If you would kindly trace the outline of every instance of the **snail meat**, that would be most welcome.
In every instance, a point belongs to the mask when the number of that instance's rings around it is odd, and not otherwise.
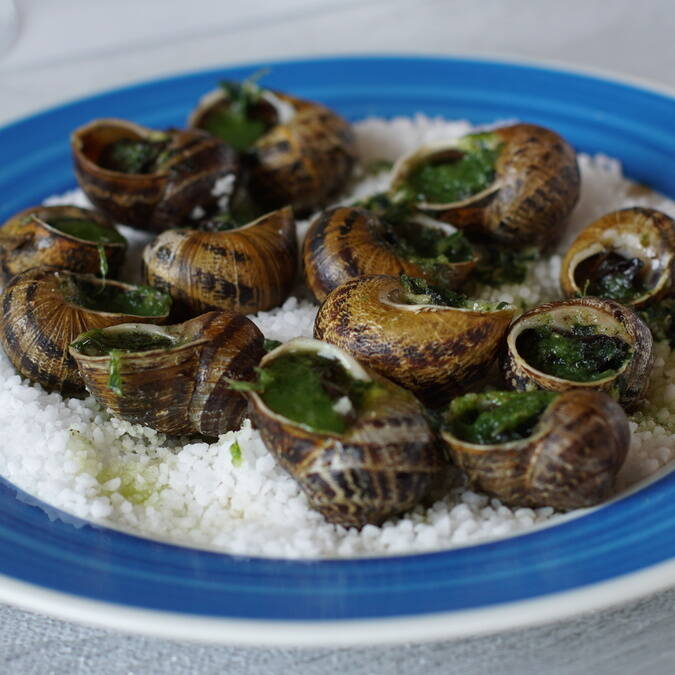
[[[452,401],[444,415],[442,436],[454,461],[465,471],[474,487],[496,496],[507,505],[530,507],[550,506],[561,511],[590,506],[601,502],[611,494],[616,476],[624,461],[630,445],[630,430],[628,420],[621,407],[608,395],[594,390],[573,390],[561,394],[547,391],[517,392],[492,391],[480,394],[467,394]]]
[[[233,384],[248,397],[250,414],[267,447],[307,494],[311,506],[321,512],[329,522],[359,528],[368,523],[378,524],[423,502],[430,502],[444,495],[455,475],[425,417],[423,407],[412,394],[363,367],[343,350],[321,341],[297,338],[268,353],[262,360],[255,381]]]

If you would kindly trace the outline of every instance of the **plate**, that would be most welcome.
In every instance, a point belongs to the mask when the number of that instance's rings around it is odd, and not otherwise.
[[[169,545],[85,523],[37,502],[5,481],[0,485],[0,600],[75,620],[169,637],[244,644],[335,645],[439,639],[521,626],[619,602],[675,583],[675,474],[667,473],[647,486],[581,516],[513,538],[431,554],[351,560],[295,561],[239,557]],[[271,69],[266,85],[327,103],[352,121],[371,115],[388,117],[423,113],[483,123],[512,117],[552,127],[584,152],[602,152],[622,159],[627,175],[675,198],[675,171],[663,170],[675,158],[675,99],[663,93],[590,75],[514,63],[440,58],[355,57],[286,62],[220,69],[155,81],[94,96],[27,118],[0,130],[3,161],[0,170],[0,222],[21,209],[75,186],[67,141],[73,128],[97,117],[124,117],[156,128],[182,124],[199,97],[224,78],[239,79],[264,66]]]

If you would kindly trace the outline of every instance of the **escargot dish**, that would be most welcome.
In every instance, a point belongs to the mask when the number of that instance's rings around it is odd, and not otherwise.
[[[422,147],[401,158],[395,165],[391,188],[395,200],[412,202],[421,210],[458,227],[477,230],[503,242],[546,249],[553,245],[561,236],[567,218],[578,200],[580,179],[575,152],[565,140],[553,131],[531,124],[517,124],[479,133],[470,134],[455,140]]]
[[[337,345],[374,370],[409,389],[430,406],[438,406],[485,371],[495,358],[516,309],[506,303],[485,303],[469,299],[463,294],[430,286],[423,280],[403,275],[399,278],[380,275],[361,277],[347,282],[330,293],[320,308],[314,326],[314,337]]]
[[[367,523],[378,524],[423,502],[430,502],[443,495],[453,477],[452,468],[445,458],[436,436],[427,423],[422,406],[411,393],[366,369],[344,351],[321,341],[299,338],[286,343],[267,354],[262,360],[257,380],[236,387],[244,390],[250,401],[250,414],[266,445],[280,463],[296,480],[309,499],[311,506],[321,512],[328,521],[346,526],[361,527]]]
[[[301,214],[324,204],[339,192],[349,177],[356,159],[354,134],[347,122],[324,106],[263,88],[250,79],[242,83],[223,82],[220,89],[207,95],[189,118],[189,127],[203,129],[245,154],[248,174],[248,187],[254,199],[269,209],[290,205]]]
[[[168,296],[156,290],[69,272],[52,267],[38,267],[16,275],[5,288],[1,297],[2,311],[0,318],[0,343],[13,365],[21,375],[51,391],[58,391],[65,395],[79,395],[84,393],[84,384],[78,372],[77,365],[68,352],[69,343],[83,331],[131,321],[144,322],[162,322],[168,317],[171,301]]]
[[[169,230],[158,235],[143,251],[143,268],[147,283],[168,293],[175,301],[180,312],[196,314],[201,312],[220,308],[249,313],[270,309],[282,303],[291,291],[297,269],[297,243],[293,211],[289,207],[270,213],[244,226],[215,232],[195,230]]]
[[[207,313],[181,324],[169,326],[130,323],[90,330],[80,335],[71,343],[69,350],[88,389],[102,405],[121,418],[170,434],[198,433],[208,436],[217,436],[240,425],[246,406],[245,398],[227,387],[227,380],[249,379],[264,352],[262,334],[250,320],[239,314],[221,311]]]
[[[652,338],[650,330],[634,311],[614,301],[592,297],[586,297],[541,305],[521,315],[510,327],[502,365],[505,380],[516,390],[544,389],[559,392],[571,389],[588,388],[611,392],[627,410],[635,407],[642,399],[647,386],[653,361]]]
[[[219,200],[233,189],[238,170],[238,160],[235,151],[207,133],[199,130],[181,131],[177,130],[157,131],[123,120],[113,119],[99,119],[76,129],[70,138],[77,180],[88,197],[96,207],[115,221],[145,229],[159,231],[172,227],[180,227],[191,221],[190,217],[196,207],[203,209],[217,208]]]
[[[609,298],[637,308],[641,308],[658,300],[672,290],[675,259],[675,221],[665,214],[654,209],[635,207],[609,213],[586,227],[577,237],[567,252],[562,264],[560,280],[562,290],[568,297],[585,294]]]
[[[457,286],[471,272],[477,261],[477,256],[461,233],[439,222],[411,220],[407,211],[399,217],[389,212],[382,218],[366,208],[353,206],[330,209],[319,215],[312,223],[304,240],[303,256],[306,282],[318,301],[323,301],[329,292],[351,279],[364,275],[377,274],[396,276],[403,274],[426,279],[431,283],[452,287]]]
[[[114,276],[122,264],[127,246],[126,241],[110,220],[101,214],[90,210],[72,206],[38,206],[26,209],[10,218],[0,229],[0,270],[2,281],[6,283],[11,277],[30,268],[43,265],[60,267],[74,272],[97,274],[104,270]]]
[[[561,394],[547,391],[519,392],[492,391],[480,394],[468,394],[454,400],[444,415],[442,435],[454,460],[466,473],[473,486],[497,497],[507,505],[530,507],[551,506],[561,511],[590,506],[601,502],[611,494],[617,473],[623,464],[630,444],[630,430],[627,418],[621,407],[608,395],[594,390],[573,390]]]

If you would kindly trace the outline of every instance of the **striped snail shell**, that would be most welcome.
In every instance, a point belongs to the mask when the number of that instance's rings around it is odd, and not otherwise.
[[[49,391],[57,391],[70,397],[85,394],[84,384],[78,372],[77,365],[68,352],[68,346],[75,337],[84,331],[132,321],[141,322],[163,322],[169,316],[170,299],[158,291],[146,289],[153,302],[153,313],[147,315],[131,312],[116,312],[103,309],[92,309],[80,304],[79,296],[83,290],[93,297],[103,287],[107,293],[122,293],[138,292],[138,287],[110,280],[104,281],[91,275],[82,275],[52,267],[38,267],[16,275],[5,288],[0,299],[2,306],[0,317],[0,343],[16,370],[24,377],[41,385]]]
[[[290,206],[268,214],[244,226],[227,231],[211,232],[192,230],[169,230],[160,234],[143,250],[143,269],[148,284],[171,295],[179,309],[194,315],[212,309],[227,309],[243,313],[253,313],[280,305],[291,292],[297,269],[297,241],[293,213]]]
[[[123,261],[127,246],[126,240],[120,235],[112,222],[104,215],[91,210],[72,206],[39,206],[26,209],[10,218],[0,229],[0,273],[4,284],[13,276],[28,269],[43,265],[59,267],[80,273],[99,274],[102,263],[99,252],[99,245],[103,248],[110,276],[115,276]],[[104,235],[105,241],[86,239],[59,229],[53,224],[60,221],[87,221],[96,225]]]
[[[428,405],[438,406],[447,400],[448,396],[483,373],[495,359],[515,310],[511,305],[501,308],[469,302],[465,307],[434,304],[424,298],[408,301],[400,279],[382,275],[370,275],[351,280],[331,292],[320,307],[314,326],[314,337],[334,344],[347,351],[362,363],[411,391]]]
[[[75,360],[87,388],[100,404],[122,419],[149,427],[166,434],[199,434],[214,437],[240,426],[246,407],[246,399],[240,394],[227,388],[226,379],[249,379],[263,354],[263,335],[253,323],[241,314],[225,311],[212,311],[178,325],[162,326],[130,323],[104,328],[101,332],[106,338],[143,334],[168,339],[168,345],[140,351],[125,351],[119,355],[119,388],[110,385],[112,355],[108,354],[88,354],[86,348],[78,346],[87,333],[76,338],[70,346],[70,354]]]
[[[630,444],[630,429],[627,417],[620,406],[609,396],[601,392],[590,390],[572,390],[559,395],[546,407],[532,433],[524,438],[508,442],[486,445],[466,441],[459,438],[446,421],[442,435],[453,459],[465,472],[474,487],[496,497],[509,506],[534,507],[549,506],[563,511],[595,505],[607,499],[612,493],[616,476],[626,457]]]
[[[312,507],[322,513],[328,521],[348,527],[361,527],[367,523],[380,524],[389,518],[412,508],[419,503],[429,503],[444,495],[455,477],[455,471],[445,458],[437,437],[426,420],[423,407],[412,394],[365,368],[343,350],[323,342],[297,337],[267,354],[260,363],[262,369],[284,355],[302,353],[316,354],[337,361],[353,379],[373,383],[378,389],[357,412],[357,416],[343,433],[320,432],[312,430],[273,411],[256,391],[247,392],[250,417],[260,432],[267,448],[298,483],[307,496]]]
[[[338,207],[325,211],[314,219],[304,240],[303,255],[306,282],[318,301],[322,302],[331,291],[349,280],[363,275],[378,274],[397,276],[403,274],[427,279],[431,282],[441,282],[454,287],[461,283],[471,271],[477,262],[476,253],[471,253],[467,259],[456,262],[441,263],[430,268],[422,264],[409,260],[388,241],[385,225],[376,215],[361,207]],[[419,228],[432,227],[420,223]],[[432,229],[444,228],[442,223]]]
[[[189,224],[192,211],[197,206],[203,209],[215,208],[220,197],[220,186],[234,184],[239,167],[236,152],[217,139],[200,130],[158,132],[143,126],[119,119],[98,119],[76,129],[71,136],[71,146],[77,180],[88,197],[96,207],[115,221],[144,229],[157,231]],[[108,148],[123,140],[161,144],[162,150],[154,164],[143,173],[127,173],[102,166]]]
[[[458,227],[476,230],[508,244],[532,246],[542,249],[550,248],[562,236],[567,218],[578,200],[580,184],[580,177],[575,151],[563,138],[551,130],[536,125],[523,123],[494,129],[479,135],[488,138],[499,150],[494,169],[494,180],[489,186],[477,193],[455,202],[441,203],[417,202],[418,208]],[[461,159],[466,151],[466,140],[478,135],[472,134],[456,140],[440,142],[422,147],[399,159],[393,170],[392,191],[400,189],[414,170],[424,163]]]
[[[268,129],[248,151],[250,176],[248,186],[255,200],[269,210],[291,205],[298,214],[304,214],[327,203],[341,191],[350,175],[356,160],[355,137],[349,124],[335,113],[322,105],[277,92],[261,89],[261,97],[254,112],[259,118],[268,120]],[[229,104],[223,89],[207,94],[188,119],[189,128],[207,128],[209,117]]]

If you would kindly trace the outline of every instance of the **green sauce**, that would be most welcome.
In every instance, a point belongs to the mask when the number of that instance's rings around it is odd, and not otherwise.
[[[46,222],[52,227],[64,233],[83,240],[90,241],[102,244],[119,243],[126,243],[125,239],[116,229],[106,227],[93,220],[71,217],[62,217],[60,218],[53,218]]]
[[[525,330],[517,339],[517,349],[528,364],[540,371],[562,379],[581,382],[586,382],[600,380],[613,375],[623,366],[630,354],[630,346],[619,338],[598,333],[593,325],[577,325],[567,332],[548,327],[541,327]]]
[[[93,329],[79,336],[71,345],[77,351],[87,356],[101,356],[110,355],[113,351],[122,352],[140,352],[158,349],[167,349],[176,346],[177,340],[169,336],[153,332],[148,332],[139,330],[119,331],[112,332],[99,329]]]
[[[198,226],[200,230],[209,231],[225,231],[239,228],[256,220],[266,213],[252,199],[246,189],[237,189],[227,209],[215,215],[201,221]]]
[[[99,166],[105,169],[127,174],[147,174],[155,172],[163,160],[164,154],[168,141],[164,134],[160,134],[161,140],[156,141],[125,138],[117,140],[105,147],[98,161]]]
[[[429,285],[425,279],[410,277],[402,273],[400,280],[403,291],[402,300],[407,304],[416,305],[420,304],[427,305],[435,305],[453,307],[466,307],[467,299],[465,295],[443,287]]]
[[[640,317],[645,321],[651,330],[655,341],[668,341],[671,347],[675,347],[675,297],[671,296],[653,304],[639,312]]]
[[[533,392],[490,392],[479,394],[467,394],[452,401],[445,415],[444,427],[459,439],[475,444],[486,445],[505,443],[529,437],[535,429],[544,411],[559,394],[543,391]]]
[[[407,178],[405,188],[418,201],[430,203],[448,203],[463,200],[489,187],[495,180],[495,164],[501,151],[501,147],[493,134],[475,134],[463,138],[459,148],[450,158],[446,157],[433,158],[429,161],[421,164],[413,169]]]
[[[478,246],[479,260],[472,274],[474,280],[480,284],[491,287],[498,287],[505,284],[519,284],[525,281],[530,265],[537,257],[537,253],[532,249],[517,250],[506,248],[502,244],[494,243],[489,246]]]
[[[638,258],[626,258],[615,252],[611,251],[606,253],[594,256],[580,264],[575,272],[575,280],[582,289],[583,294],[612,299],[625,303],[646,293],[648,289],[643,285],[641,277],[645,262]]]
[[[233,466],[237,467],[241,466],[243,460],[241,448],[237,440],[231,444],[229,449],[231,457],[231,462]]]

